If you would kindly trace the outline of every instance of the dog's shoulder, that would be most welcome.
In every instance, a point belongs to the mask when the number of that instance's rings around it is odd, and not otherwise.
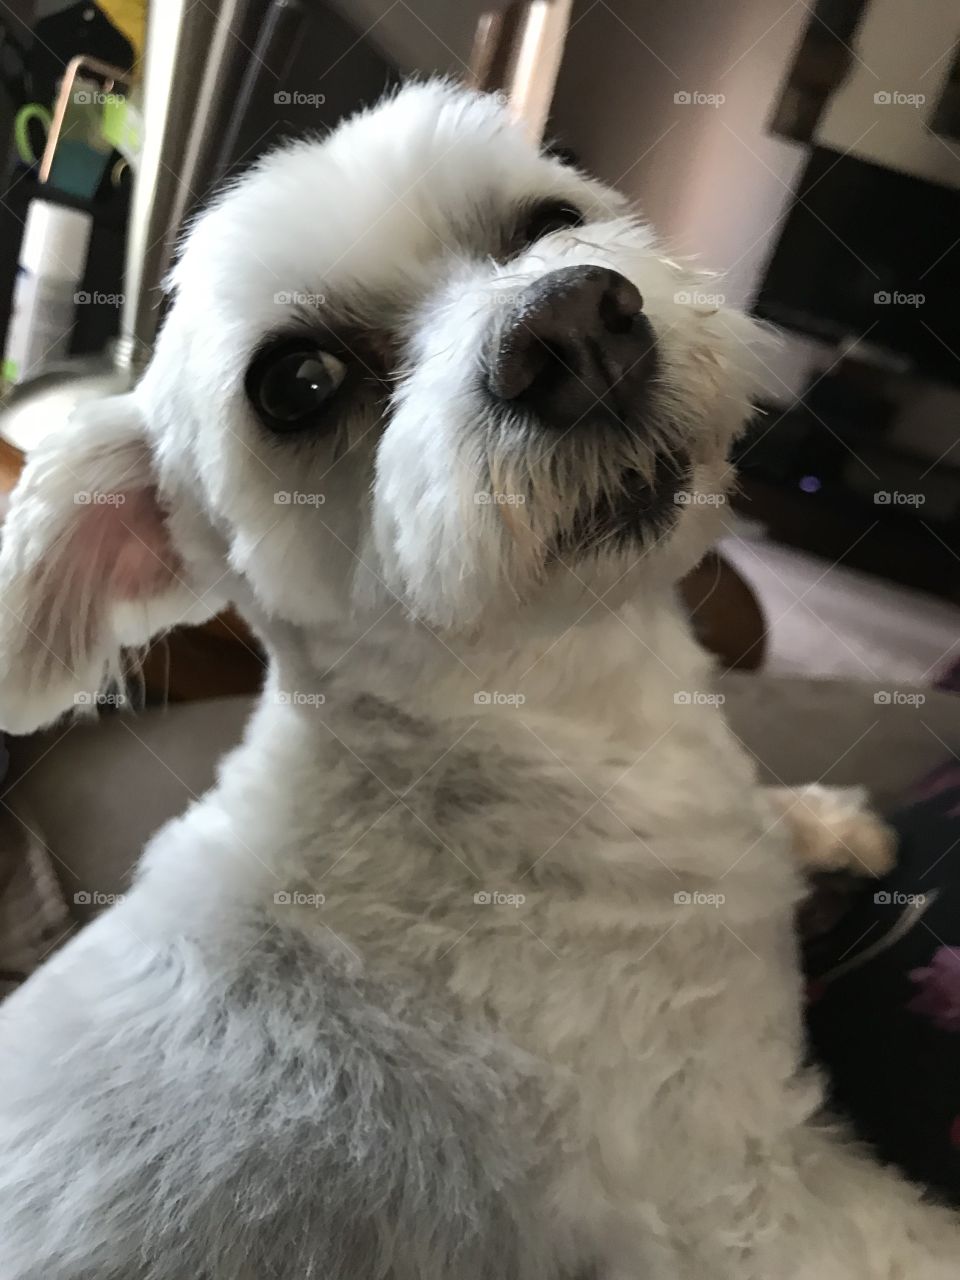
[[[40,1277],[282,1277],[383,1275],[405,1280],[509,1274],[526,1277],[546,1276],[545,1247],[531,1227],[531,1146],[506,1118],[519,1091],[532,1085],[526,1064],[489,1031],[461,1027],[427,1003],[367,981],[334,941],[324,949],[294,930],[251,920],[252,945],[224,965],[184,938],[156,950],[117,932],[104,917],[92,942],[79,937],[75,969],[67,949],[40,984],[19,993],[4,1017],[6,1050],[0,1055],[0,1131],[5,1158],[0,1171],[1,1273],[10,1280]]]

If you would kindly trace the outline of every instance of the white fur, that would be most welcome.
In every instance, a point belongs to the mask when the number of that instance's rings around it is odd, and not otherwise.
[[[324,144],[301,144],[268,158],[194,227],[173,280],[177,296],[152,364],[135,395],[74,424],[33,463],[15,500],[0,559],[3,724],[20,729],[51,719],[115,661],[117,648],[173,621],[172,596],[195,616],[232,600],[257,629],[272,658],[262,702],[213,790],[150,842],[132,893],[58,954],[4,1006],[0,1086],[0,1277],[4,1280],[181,1276],[560,1280],[948,1280],[960,1267],[959,1225],[823,1119],[821,1080],[804,1062],[792,912],[800,891],[785,825],[716,707],[673,695],[710,690],[710,671],[675,603],[672,584],[710,542],[714,506],[691,502],[655,534],[561,558],[545,551],[579,506],[617,484],[611,459],[643,469],[661,443],[689,450],[693,489],[714,493],[728,480],[725,453],[755,387],[745,318],[698,312],[674,298],[696,278],[667,260],[614,194],[530,150],[491,101],[432,83],[349,122]],[[592,438],[547,439],[522,418],[498,417],[476,389],[478,359],[497,291],[576,262],[613,266],[639,286],[662,356],[645,435],[601,451]],[[389,331],[397,353],[395,392],[384,411],[363,403],[327,439],[296,443],[268,438],[244,399],[243,373],[255,347],[290,318],[275,294],[321,292],[362,327]],[[175,560],[177,590],[162,601],[100,602],[94,624],[64,650],[55,594],[34,598],[74,517],[61,458],[83,485],[155,484]],[[492,234],[524,200],[553,193],[588,207],[588,223],[496,262]],[[527,499],[509,512],[472,501],[485,483],[510,484]],[[275,492],[323,492],[323,506],[277,505]],[[104,463],[100,432],[111,432],[128,465]]]

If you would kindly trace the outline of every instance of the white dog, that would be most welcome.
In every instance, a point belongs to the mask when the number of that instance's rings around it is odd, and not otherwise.
[[[730,439],[745,420],[754,383],[751,322],[688,303],[703,281],[666,258],[616,194],[531,148],[491,100],[436,84],[412,87],[317,142],[272,154],[198,221],[173,277],[175,302],[149,369],[133,394],[95,405],[36,452],[15,495],[0,558],[2,723],[16,732],[50,721],[121,670],[121,648],[233,602],[258,631],[272,658],[263,700],[214,790],[150,842],[132,893],[69,944],[4,1006],[0,1087],[0,1277],[4,1280],[580,1280],[939,1280],[960,1275],[960,1223],[824,1125],[820,1079],[805,1067],[792,913],[801,889],[781,800],[768,796],[709,696],[709,666],[674,602],[673,586],[712,538]],[[880,866],[887,851],[840,809],[832,817]]]

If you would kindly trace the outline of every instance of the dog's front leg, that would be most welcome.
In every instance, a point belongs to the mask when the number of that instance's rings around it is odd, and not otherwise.
[[[866,789],[859,787],[828,787],[815,783],[796,788],[774,786],[766,791],[776,808],[780,819],[787,823],[793,835],[793,849],[801,865],[808,871],[845,871],[864,876],[881,876],[891,870],[896,860],[896,837],[894,832],[871,807]]]

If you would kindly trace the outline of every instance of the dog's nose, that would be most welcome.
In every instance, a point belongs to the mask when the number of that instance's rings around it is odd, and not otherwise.
[[[620,417],[619,406],[630,399],[650,376],[655,363],[655,345],[652,328],[643,313],[643,300],[637,287],[616,271],[592,264],[553,270],[519,293],[493,334],[488,356],[488,388],[500,400],[519,403],[547,421],[566,426],[600,408]]]

